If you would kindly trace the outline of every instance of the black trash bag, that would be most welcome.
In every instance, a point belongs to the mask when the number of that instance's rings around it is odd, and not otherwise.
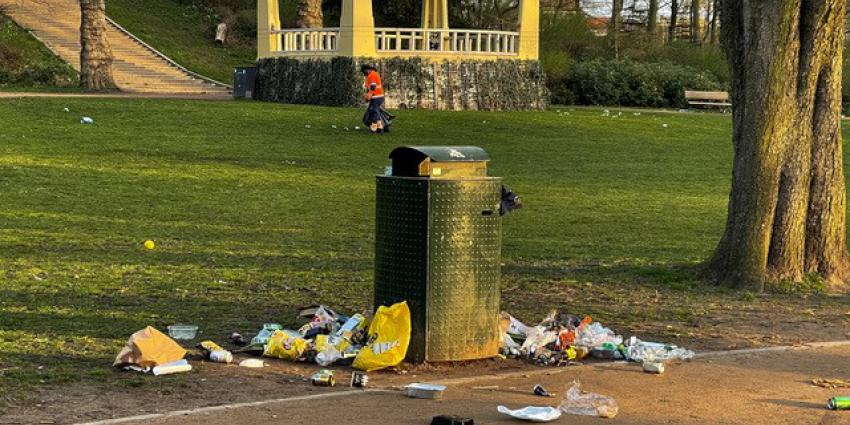
[[[379,111],[384,129],[384,132],[389,132],[395,118],[396,117],[384,109],[382,105]],[[365,112],[362,120],[364,125],[368,128],[372,123],[369,119],[369,112],[368,108]]]
[[[519,195],[513,192],[506,186],[502,185],[501,189],[500,216],[504,216],[505,214],[509,213],[513,210],[522,208],[522,204]]]

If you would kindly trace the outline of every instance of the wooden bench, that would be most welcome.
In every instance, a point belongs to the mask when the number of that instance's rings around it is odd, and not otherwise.
[[[720,91],[693,91],[685,90],[685,98],[689,105],[693,107],[712,108],[718,108],[725,113],[731,112],[731,106],[729,94],[728,92]]]

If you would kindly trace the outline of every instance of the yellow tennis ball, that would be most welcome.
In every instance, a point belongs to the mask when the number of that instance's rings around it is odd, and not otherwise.
[[[149,250],[153,250],[155,247],[155,243],[151,240],[146,240],[143,245],[145,249]]]

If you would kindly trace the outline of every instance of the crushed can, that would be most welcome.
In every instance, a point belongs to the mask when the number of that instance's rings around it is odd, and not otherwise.
[[[827,405],[828,410],[850,410],[850,396],[841,396],[837,397],[834,397],[828,400]]]
[[[355,371],[351,373],[350,387],[363,388],[367,386],[369,379],[368,375],[362,372]]]
[[[326,369],[320,370],[311,377],[311,381],[314,386],[334,387],[336,383],[334,376],[334,372]]]

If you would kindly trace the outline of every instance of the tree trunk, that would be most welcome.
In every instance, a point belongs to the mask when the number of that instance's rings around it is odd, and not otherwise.
[[[656,32],[657,27],[658,7],[658,0],[649,0],[648,14],[647,19],[647,32],[653,36]]]
[[[112,73],[112,64],[113,58],[112,51],[106,36],[107,25],[105,15],[105,0],[80,0],[81,14],[80,39],[81,43],[80,60],[81,65],[80,78],[81,86],[90,90],[107,90],[116,88]]]
[[[678,22],[679,4],[679,0],[671,0],[671,13],[668,30],[668,42],[673,42],[676,38],[676,27]]]
[[[715,280],[734,286],[763,290],[766,284],[782,281],[800,282],[808,276],[819,276],[833,291],[846,289],[850,271],[845,232],[845,191],[840,124],[842,62],[846,0],[819,0],[815,1],[783,0],[769,1],[721,1],[721,40],[730,65],[732,84],[734,163],[726,229],[706,270]]]
[[[701,43],[701,0],[691,0],[690,11],[690,31],[691,41],[697,44]]]
[[[614,51],[615,57],[618,57],[619,49],[619,33],[621,28],[622,18],[623,0],[612,0],[612,8],[608,31],[609,41]]]
[[[323,28],[323,19],[322,0],[300,0],[298,4],[297,11],[298,18],[297,21],[297,26],[301,28]]]
[[[711,17],[709,31],[709,43],[713,45],[717,44],[718,38],[717,26],[719,11],[718,9],[719,5],[719,0],[712,0],[711,5]]]

